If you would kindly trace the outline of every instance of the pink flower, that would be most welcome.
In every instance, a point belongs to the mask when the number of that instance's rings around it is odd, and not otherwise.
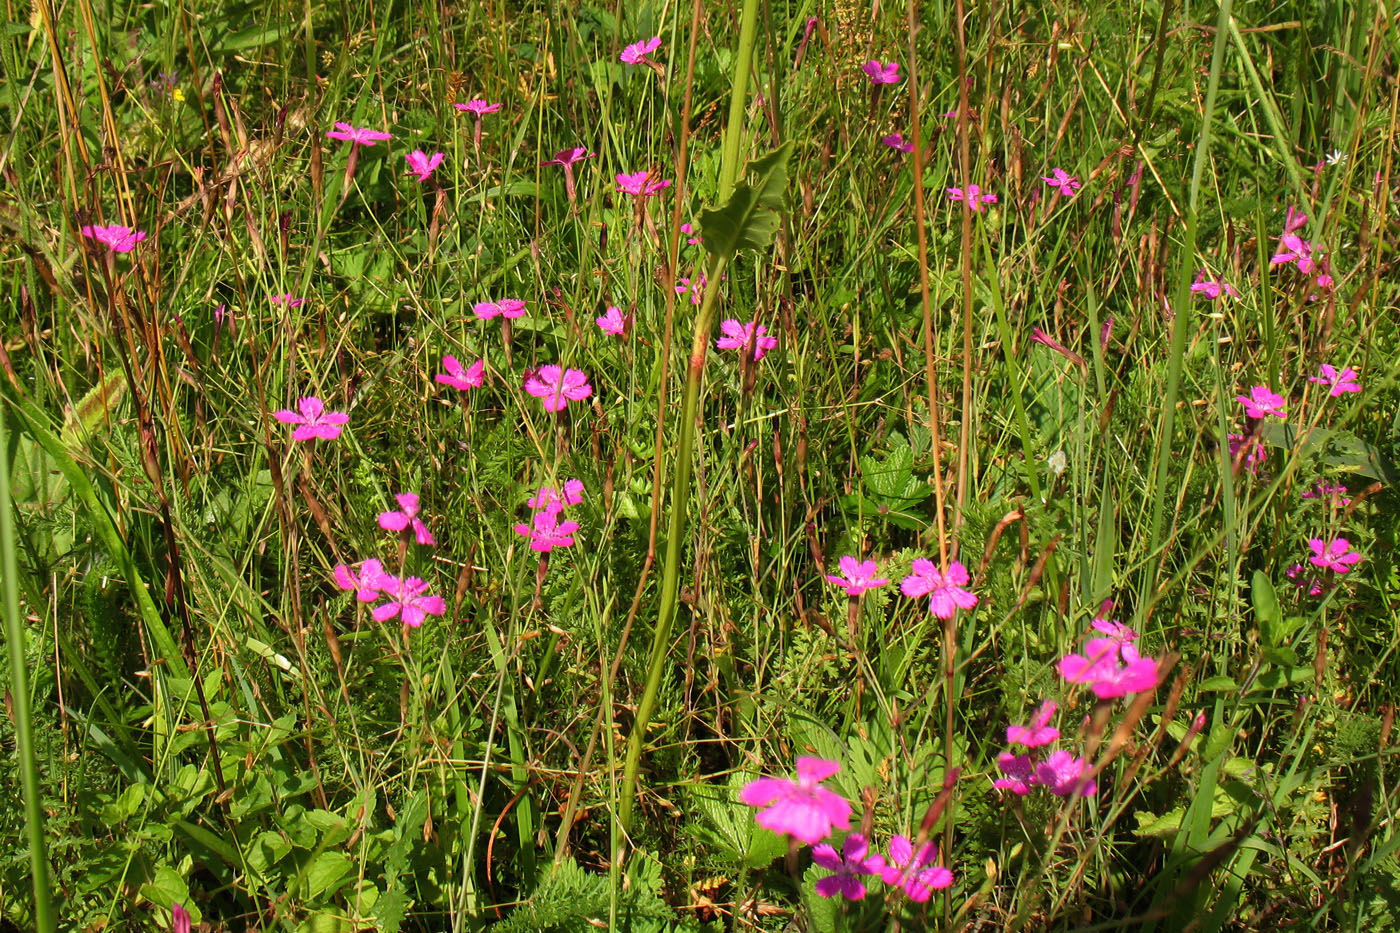
[[[534,514],[530,524],[519,523],[513,527],[516,532],[530,539],[530,548],[537,552],[546,554],[556,547],[569,547],[574,545],[574,535],[580,527],[576,521],[560,521],[560,511],[545,510]]]
[[[936,853],[932,842],[926,842],[915,857],[912,842],[904,835],[895,835],[890,840],[888,861],[880,873],[885,884],[900,886],[909,898],[916,903],[923,903],[930,899],[933,891],[950,886],[954,877],[949,869],[934,864]]]
[[[824,578],[830,583],[844,587],[848,596],[860,596],[865,592],[888,584],[891,580],[877,577],[878,568],[876,562],[872,560],[860,562],[854,556],[846,555],[839,559],[839,566],[845,577],[829,575]]]
[[[687,238],[686,242],[690,245],[696,245],[701,243],[701,237],[697,235],[693,235],[693,226],[689,223],[683,223],[680,228],[681,233],[686,234]]]
[[[1239,292],[1231,285],[1222,281],[1209,280],[1205,278],[1206,273],[1203,269],[1198,274],[1197,278],[1190,287],[1191,292],[1204,294],[1207,299],[1215,300],[1224,294],[1232,298],[1240,298]]]
[[[777,833],[788,835],[803,843],[812,844],[824,839],[835,829],[848,829],[852,807],[843,797],[821,786],[820,782],[837,773],[842,766],[837,762],[813,757],[800,756],[796,761],[798,779],[763,777],[750,782],[740,793],[739,800],[746,805],[761,808],[755,819],[758,824]]]
[[[1345,538],[1339,537],[1329,542],[1319,538],[1309,539],[1308,543],[1314,555],[1308,558],[1310,563],[1320,568],[1330,570],[1340,574],[1348,573],[1351,568],[1363,559],[1361,553],[1350,551],[1350,542]]]
[[[582,500],[582,496],[585,488],[583,482],[576,478],[568,479],[563,485],[562,493],[550,486],[541,487],[527,502],[528,507],[546,512],[555,513],[561,512],[564,507],[579,504]]]
[[[645,62],[648,56],[660,46],[662,39],[658,36],[645,40],[641,40],[629,45],[620,53],[619,58],[622,62],[631,65],[637,65]]]
[[[764,355],[777,346],[777,338],[767,335],[766,326],[754,322],[742,323],[735,319],[725,319],[719,327],[724,335],[716,340],[716,347],[720,349],[744,349],[752,345],[754,361],[761,360]]]
[[[981,212],[983,203],[995,203],[998,199],[995,193],[982,193],[980,186],[970,183],[965,194],[962,188],[952,187],[945,189],[948,199],[955,202],[965,202],[969,208],[975,212]]]
[[[489,319],[500,315],[510,319],[515,319],[524,315],[527,302],[519,299],[503,299],[499,301],[487,301],[475,303],[472,308],[478,319]]]
[[[1242,461],[1245,466],[1252,471],[1257,471],[1258,465],[1266,459],[1267,453],[1262,442],[1258,439],[1241,434],[1229,434],[1227,437],[1230,457],[1232,462],[1236,461],[1239,457],[1241,448],[1247,446],[1247,451]]]
[[[459,390],[465,390],[482,386],[484,382],[484,360],[479,360],[465,368],[454,356],[446,355],[442,359],[442,364],[447,373],[435,375],[435,381]]]
[[[881,142],[892,149],[896,150],[903,153],[912,153],[913,147],[912,142],[906,142],[901,134],[895,133],[881,137]]]
[[[629,194],[639,197],[655,196],[659,192],[672,184],[671,180],[665,179],[651,180],[652,174],[648,169],[640,172],[630,174],[620,173],[615,176],[618,185],[617,192]]]
[[[120,225],[99,226],[93,225],[86,225],[79,228],[80,234],[105,245],[112,251],[124,253],[132,251],[136,245],[147,238],[147,233]]]
[[[1037,782],[1034,770],[1035,764],[1029,755],[1017,755],[1007,752],[998,756],[997,763],[998,767],[1006,777],[995,779],[992,785],[997,788],[1009,790],[1018,796],[1026,796]]]
[[[1329,396],[1334,397],[1347,393],[1359,393],[1362,389],[1361,385],[1357,382],[1358,374],[1356,370],[1348,368],[1340,371],[1330,364],[1321,364],[1319,376],[1309,377],[1309,382],[1330,386]]]
[[[1287,209],[1283,229],[1284,234],[1292,233],[1304,226],[1307,223],[1308,215],[1290,205]]]
[[[593,158],[595,154],[590,152],[584,147],[575,147],[557,151],[552,159],[541,161],[539,165],[558,165],[566,168],[578,162],[589,158]]]
[[[283,423],[299,425],[292,434],[293,440],[302,441],[317,438],[330,440],[338,437],[349,418],[345,412],[326,411],[322,400],[314,396],[299,399],[297,412],[284,409],[273,413],[274,418]]]
[[[171,909],[172,919],[172,933],[190,933],[191,929],[191,920],[190,916],[184,907],[179,904],[174,904]]]
[[[270,301],[275,304],[283,304],[290,308],[300,307],[304,304],[306,299],[297,297],[288,292],[270,296]]]
[[[1094,638],[1086,643],[1084,655],[1070,654],[1062,658],[1057,667],[1061,676],[1068,682],[1087,684],[1100,699],[1109,699],[1154,689],[1159,681],[1157,664],[1153,659],[1138,657],[1136,649],[1131,647],[1131,659],[1123,657],[1120,640],[1112,638]]]
[[[1088,364],[1084,357],[1059,343],[1039,327],[1033,327],[1031,335],[1031,340],[1046,346],[1050,348],[1087,372]]]
[[[386,575],[383,579],[383,594],[389,601],[376,607],[371,613],[375,621],[383,622],[400,615],[404,627],[419,627],[428,615],[440,616],[445,612],[446,604],[442,597],[435,595],[424,595],[429,584],[416,576],[403,579]]]
[[[1295,263],[1299,272],[1306,274],[1310,273],[1314,264],[1313,252],[1314,246],[1310,241],[1304,240],[1292,233],[1285,233],[1280,238],[1280,246],[1279,251],[1271,257],[1271,265],[1284,264],[1291,262]]]
[[[814,863],[835,873],[816,881],[815,890],[820,896],[830,898],[839,895],[848,900],[862,900],[866,895],[866,887],[860,876],[879,875],[884,867],[884,860],[877,854],[868,856],[868,842],[860,833],[852,833],[844,840],[841,855],[829,844],[819,844],[813,847],[812,858]]]
[[[1064,797],[1076,795],[1093,796],[1097,790],[1096,781],[1090,776],[1093,770],[1089,763],[1064,750],[1056,750],[1036,766],[1035,773],[1037,782],[1058,796]]]
[[[1007,727],[1006,734],[1008,743],[1014,743],[1033,748],[1051,744],[1060,738],[1060,730],[1048,724],[1058,709],[1058,704],[1053,700],[1045,700],[1028,726],[1011,725]]]
[[[579,401],[587,398],[593,393],[584,373],[574,369],[563,369],[557,365],[549,364],[527,373],[525,378],[524,389],[529,394],[543,399],[543,406],[546,411],[556,412],[564,410],[570,400]]]
[[[489,103],[483,99],[473,99],[463,103],[457,103],[453,105],[460,111],[469,112],[478,117],[482,115],[495,113],[501,110],[502,103]]]
[[[1289,578],[1294,580],[1294,585],[1300,589],[1307,588],[1308,595],[1315,596],[1320,595],[1324,590],[1324,583],[1320,578],[1313,576],[1304,576],[1304,565],[1298,562],[1287,569],[1286,574]]]
[[[894,61],[882,63],[876,60],[869,60],[862,67],[862,71],[867,74],[872,84],[879,85],[898,83],[901,79],[899,72],[899,63]]]
[[[625,333],[630,322],[630,317],[614,306],[609,306],[603,315],[595,319],[596,326],[605,333],[619,337]]]
[[[1268,416],[1283,418],[1287,415],[1282,407],[1286,399],[1264,386],[1260,385],[1252,387],[1248,396],[1243,395],[1237,396],[1237,400],[1245,407],[1247,416],[1251,418],[1262,418]]]
[[[392,138],[391,134],[367,128],[357,128],[348,123],[335,122],[335,129],[324,134],[329,138],[349,142],[356,145],[372,146],[378,142],[388,140]]]
[[[1063,168],[1053,168],[1051,176],[1042,176],[1043,181],[1060,194],[1067,197],[1073,197],[1076,193],[1081,184],[1077,177],[1070,175]]]
[[[937,618],[945,619],[953,617],[957,608],[972,609],[979,600],[970,590],[964,588],[971,578],[964,565],[957,561],[952,561],[946,574],[942,572],[929,560],[920,558],[913,561],[911,574],[901,581],[901,590],[906,597],[917,598],[926,595],[930,596],[930,611]]]
[[[436,545],[435,540],[427,526],[417,517],[420,509],[420,499],[417,494],[405,493],[394,496],[402,511],[388,511],[380,513],[378,517],[378,524],[382,529],[399,532],[411,528],[419,545]]]
[[[1319,481],[1312,490],[1301,492],[1301,499],[1335,499],[1336,505],[1345,506],[1349,504],[1351,500],[1345,497],[1348,488],[1343,485],[1329,485],[1324,482]]]
[[[707,276],[702,273],[697,284],[692,288],[692,280],[688,277],[679,277],[675,286],[676,295],[683,295],[689,292],[692,305],[700,305],[703,299],[703,291],[707,283]]]
[[[1091,623],[1092,628],[1108,636],[1104,641],[1111,642],[1111,649],[1116,651],[1121,659],[1126,662],[1134,661],[1140,656],[1134,644],[1139,636],[1134,630],[1119,621],[1101,618],[1095,618]]]
[[[443,153],[439,152],[429,156],[421,150],[416,150],[405,155],[410,169],[406,174],[415,175],[420,182],[426,181],[432,174],[436,167],[442,163],[445,157]]]
[[[381,562],[376,559],[369,559],[360,563],[358,573],[351,567],[344,564],[337,564],[333,569],[334,582],[339,589],[347,591],[354,591],[358,600],[364,602],[373,602],[378,599],[386,579]]]

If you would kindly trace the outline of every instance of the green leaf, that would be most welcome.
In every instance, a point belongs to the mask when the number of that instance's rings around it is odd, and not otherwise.
[[[309,898],[316,899],[327,893],[333,893],[346,879],[354,868],[347,854],[337,851],[324,851],[317,857],[308,870],[306,878]]]
[[[1297,429],[1293,425],[1264,424],[1260,430],[1261,441],[1271,446],[1287,450],[1297,447],[1299,453],[1321,455],[1325,464],[1356,473],[1392,486],[1400,485],[1400,467],[1375,447],[1348,432],[1314,429],[1303,434],[1300,439]]]
[[[1281,630],[1279,625],[1281,614],[1276,593],[1270,579],[1263,571],[1257,569],[1253,572],[1251,587],[1251,599],[1263,642],[1267,647],[1277,647],[1281,641]]]
[[[763,249],[769,244],[779,225],[779,211],[786,209],[786,190],[788,182],[788,168],[793,146],[788,142],[747,166],[745,179],[737,184],[727,203],[721,208],[702,211],[700,218],[702,241],[709,254],[714,258],[730,259],[741,249]]]
[[[1233,678],[1223,675],[1217,675],[1209,678],[1199,683],[1197,688],[1199,692],[1227,692],[1231,693],[1238,692],[1239,686]]]

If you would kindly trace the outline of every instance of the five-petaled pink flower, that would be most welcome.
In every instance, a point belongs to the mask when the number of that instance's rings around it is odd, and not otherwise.
[[[654,196],[672,183],[670,179],[660,179],[652,180],[652,174],[650,170],[628,174],[619,172],[615,177],[618,185],[617,192],[629,194],[639,197],[647,197]]]
[[[901,79],[899,72],[900,64],[896,61],[882,63],[877,60],[868,60],[862,67],[862,71],[867,74],[872,84],[880,85],[898,83]]]
[[[1292,233],[1284,233],[1280,238],[1280,247],[1278,252],[1272,256],[1270,261],[1271,265],[1295,263],[1298,271],[1308,275],[1314,267],[1313,244],[1309,241],[1305,240]]]
[[[445,355],[442,360],[442,364],[447,373],[435,375],[435,381],[459,390],[478,388],[484,383],[484,360],[478,360],[469,367],[464,367],[454,356]]]
[[[577,505],[581,502],[585,487],[581,479],[571,478],[563,483],[562,492],[551,486],[543,486],[526,502],[530,508],[553,513],[559,513],[567,506]]]
[[[99,226],[93,225],[86,225],[79,228],[80,234],[96,241],[108,247],[111,251],[124,253],[132,251],[136,245],[147,238],[147,233],[120,225]]]
[[[727,319],[721,322],[720,329],[724,336],[716,339],[716,347],[720,349],[744,349],[752,344],[753,350],[752,360],[758,361],[768,352],[776,347],[778,342],[776,337],[767,335],[766,326],[754,322],[742,323],[735,319]]]
[[[547,364],[526,374],[524,388],[527,393],[542,399],[546,411],[557,412],[565,409],[569,401],[582,401],[593,393],[584,373],[575,369],[564,369],[557,365]]]
[[[1076,193],[1081,184],[1077,177],[1071,175],[1062,168],[1052,168],[1052,174],[1048,176],[1041,176],[1043,181],[1060,194],[1067,197],[1073,197]]]
[[[379,598],[386,576],[380,561],[376,559],[367,559],[360,564],[357,572],[353,567],[343,564],[337,564],[333,569],[334,582],[338,588],[347,591],[354,591],[358,600],[364,602],[374,602]]]
[[[548,554],[554,547],[569,547],[575,543],[573,536],[579,529],[579,524],[573,520],[561,521],[559,511],[544,510],[534,513],[530,524],[521,523],[514,526],[516,532],[530,539],[530,548],[536,552]]]
[[[385,530],[401,532],[411,528],[419,545],[436,545],[435,539],[424,522],[417,517],[420,510],[420,497],[416,494],[405,493],[394,496],[402,511],[386,511],[378,514],[378,525]]]
[[[885,866],[883,858],[877,854],[868,855],[869,848],[867,839],[859,833],[851,833],[844,841],[840,855],[830,844],[820,844],[813,846],[812,861],[817,865],[835,872],[816,881],[815,890],[818,895],[829,898],[839,895],[848,900],[862,900],[867,894],[865,883],[861,880],[862,876],[880,875]]]
[[[336,121],[334,129],[324,134],[329,138],[337,140],[350,142],[356,145],[372,146],[378,142],[388,140],[392,138],[391,134],[367,128],[360,128],[347,123]]]
[[[1309,382],[1330,386],[1329,396],[1334,397],[1347,393],[1358,393],[1363,389],[1358,381],[1358,371],[1348,368],[1339,371],[1333,366],[1329,364],[1321,364],[1319,376],[1309,377]]]
[[[661,41],[659,35],[648,39],[635,42],[629,45],[620,53],[619,58],[623,63],[633,65],[645,63],[649,55],[660,47]]]
[[[978,597],[965,587],[969,582],[970,578],[964,564],[952,560],[946,573],[941,572],[930,560],[919,558],[913,561],[910,575],[905,577],[901,583],[901,590],[906,597],[917,598],[926,595],[930,597],[930,611],[936,618],[945,619],[952,618],[958,608],[970,609],[977,605]]]
[[[997,759],[997,767],[1006,776],[993,780],[993,787],[1008,790],[1019,796],[1026,796],[1036,783],[1035,770],[1035,763],[1029,755],[1020,755],[1006,752],[999,755]]]
[[[416,150],[405,155],[410,171],[405,174],[416,175],[420,182],[425,181],[430,177],[438,165],[442,163],[445,157],[443,153],[439,152],[435,153],[430,156],[421,150]]]
[[[376,607],[371,613],[375,621],[383,622],[400,615],[404,627],[419,627],[428,615],[440,616],[445,612],[446,603],[440,595],[424,595],[429,586],[427,582],[417,577],[400,578],[386,575],[382,580],[382,593],[389,601]]]
[[[590,152],[584,147],[574,147],[557,151],[551,159],[541,161],[539,165],[559,165],[567,168],[580,161],[594,157],[595,153]]]
[[[1203,294],[1208,300],[1216,300],[1223,294],[1233,298],[1239,298],[1240,294],[1234,286],[1226,282],[1206,279],[1206,271],[1201,269],[1196,279],[1190,287],[1190,292]]]
[[[630,322],[630,316],[626,315],[616,306],[608,306],[605,311],[604,315],[597,317],[595,321],[597,327],[605,333],[617,336],[623,335],[626,331]]]
[[[883,881],[887,884],[901,887],[909,898],[916,903],[923,903],[929,900],[934,890],[946,888],[952,884],[953,876],[949,869],[935,864],[936,852],[932,842],[926,842],[915,856],[912,841],[902,835],[896,835],[891,838],[887,863],[881,873]]]
[[[1309,539],[1308,544],[1314,554],[1308,560],[1315,566],[1342,574],[1349,572],[1352,567],[1363,559],[1361,554],[1350,550],[1350,543],[1348,539],[1339,537],[1329,542],[1319,538]]]
[[[1058,709],[1058,705],[1054,700],[1046,699],[1032,718],[1030,724],[1025,726],[1009,725],[1006,730],[1007,742],[1023,745],[1029,749],[1050,744],[1060,739],[1060,731],[1049,723]]]
[[[1097,791],[1097,785],[1092,776],[1093,768],[1088,762],[1064,750],[1056,750],[1036,766],[1035,773],[1036,781],[1058,796],[1065,797],[1077,794],[1083,796],[1093,796]]]
[[[302,441],[317,438],[329,440],[337,438],[350,418],[347,413],[335,411],[326,411],[322,399],[313,396],[301,398],[298,402],[298,411],[283,409],[273,413],[274,418],[283,423],[299,425],[292,434],[293,440]]]
[[[483,99],[473,99],[463,103],[457,103],[453,106],[460,111],[469,112],[478,117],[485,114],[491,114],[500,111],[502,103],[490,103]]]
[[[1282,407],[1286,399],[1264,386],[1260,385],[1252,387],[1248,396],[1243,395],[1237,396],[1237,400],[1245,407],[1246,415],[1251,418],[1262,418],[1268,416],[1286,418],[1286,412]]]
[[[1331,485],[1320,480],[1312,489],[1301,493],[1301,499],[1323,499],[1334,500],[1336,505],[1343,507],[1351,503],[1351,499],[1345,497],[1347,490],[1346,485]]]
[[[878,569],[876,562],[872,560],[858,561],[856,557],[849,555],[844,555],[838,561],[841,572],[846,576],[826,575],[826,580],[833,584],[844,587],[847,595],[852,597],[861,596],[864,592],[889,584],[889,579],[877,577]]]
[[[975,184],[969,184],[966,192],[960,187],[950,187],[945,189],[948,199],[955,202],[965,202],[969,208],[975,212],[981,212],[983,203],[995,203],[999,199],[995,193],[983,193],[981,188]]]
[[[1088,639],[1084,655],[1068,654],[1056,665],[1060,674],[1067,682],[1088,684],[1099,699],[1110,699],[1154,689],[1159,681],[1158,664],[1153,659],[1141,657],[1133,644],[1119,636]]]
[[[913,142],[906,142],[902,134],[895,133],[881,137],[881,142],[892,149],[904,153],[913,153]]]
[[[524,315],[527,302],[519,299],[503,299],[499,301],[487,301],[475,303],[472,308],[478,319],[489,319],[499,315],[509,319],[519,318]]]
[[[290,308],[295,308],[303,305],[306,299],[294,296],[291,292],[270,295],[270,301],[275,304],[283,304]]]
[[[797,781],[787,778],[760,777],[745,786],[739,796],[740,803],[761,808],[755,819],[759,825],[807,844],[816,843],[830,835],[833,829],[848,829],[852,807],[843,797],[821,786],[821,782],[838,772],[842,768],[838,762],[813,757],[801,756],[796,759]]]

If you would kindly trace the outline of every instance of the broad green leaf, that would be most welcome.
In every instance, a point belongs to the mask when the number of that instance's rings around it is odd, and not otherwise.
[[[726,260],[733,257],[740,249],[762,249],[769,244],[779,225],[779,211],[786,209],[786,192],[792,144],[788,142],[747,166],[744,180],[737,184],[728,202],[721,208],[702,211],[700,221],[703,243],[710,256]]]
[[[1277,647],[1281,641],[1281,630],[1279,624],[1281,617],[1278,600],[1273,586],[1268,576],[1261,570],[1256,569],[1252,574],[1251,600],[1264,644],[1269,647]]]
[[[323,851],[316,858],[307,871],[306,879],[309,898],[316,899],[337,889],[352,872],[353,866],[350,859],[345,853],[337,851]]]

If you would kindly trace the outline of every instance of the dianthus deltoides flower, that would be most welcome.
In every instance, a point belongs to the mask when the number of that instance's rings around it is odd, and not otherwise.
[[[565,369],[557,365],[550,364],[542,366],[526,375],[523,388],[528,394],[541,398],[544,409],[550,412],[564,411],[570,401],[582,401],[593,393],[584,373],[575,369]]]
[[[812,862],[835,873],[816,881],[815,890],[818,895],[829,898],[839,895],[848,900],[862,900],[866,895],[866,888],[861,876],[880,875],[885,866],[883,858],[877,854],[869,855],[868,839],[858,833],[852,833],[845,838],[840,855],[830,844],[819,844],[813,847]]]
[[[887,863],[881,873],[884,883],[901,887],[910,899],[919,904],[929,900],[934,890],[945,888],[951,885],[954,877],[949,869],[935,864],[936,853],[932,842],[926,842],[916,856],[911,840],[902,835],[896,835],[891,838]]]
[[[130,252],[139,243],[147,238],[146,232],[129,228],[122,225],[112,225],[106,226],[86,225],[79,228],[80,234],[101,243],[114,252]]]
[[[401,578],[385,574],[380,581],[382,594],[389,600],[372,611],[374,621],[383,622],[400,615],[404,627],[419,627],[428,615],[443,615],[446,605],[442,597],[425,593],[429,585],[426,581],[416,577]]]
[[[1062,658],[1057,666],[1060,674],[1067,682],[1088,684],[1099,699],[1110,699],[1155,689],[1159,680],[1158,666],[1156,660],[1141,657],[1133,643],[1120,633],[1108,637],[1092,638],[1085,643],[1084,655],[1070,654]]]
[[[283,409],[273,413],[274,418],[283,423],[299,425],[292,433],[293,440],[302,441],[318,438],[327,440],[336,439],[349,419],[348,413],[333,411],[326,411],[324,403],[320,398],[314,396],[301,398],[298,403],[298,411]]]
[[[945,619],[952,618],[958,608],[970,609],[976,606],[979,598],[965,587],[971,580],[965,566],[957,561],[952,561],[947,572],[942,572],[929,560],[920,558],[913,561],[910,574],[901,581],[901,590],[906,597],[915,598],[927,595],[930,599],[930,611],[936,618]]]
[[[821,782],[837,773],[842,768],[838,762],[800,755],[796,761],[798,779],[763,777],[750,782],[740,793],[739,800],[746,805],[761,808],[755,819],[759,825],[807,844],[814,844],[829,836],[833,829],[849,829],[851,805],[839,795],[821,786]]]

